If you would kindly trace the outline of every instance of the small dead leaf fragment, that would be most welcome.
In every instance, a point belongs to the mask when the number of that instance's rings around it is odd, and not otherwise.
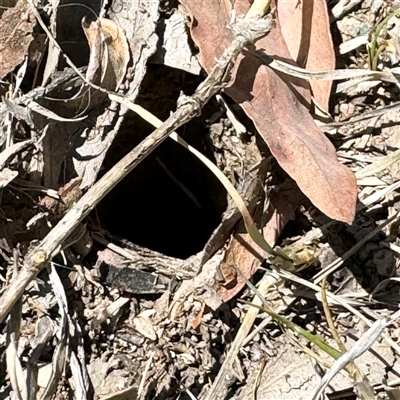
[[[116,90],[123,80],[126,72],[130,56],[128,43],[124,32],[116,23],[111,20],[104,18],[98,18],[96,21],[90,22],[85,17],[82,21],[82,26],[90,47],[90,58],[86,77],[90,81],[103,87],[108,90]]]
[[[43,365],[41,365],[38,369],[38,373],[37,382],[38,386],[42,388],[46,388],[51,378],[52,372],[52,365],[51,363],[47,363]]]
[[[232,237],[227,250],[225,262],[221,264],[221,268],[225,265],[229,267],[236,272],[235,267],[239,268],[247,279],[250,279],[251,277],[264,260],[264,255],[262,249],[255,245],[248,233],[235,233]],[[238,294],[242,290],[245,285],[245,283],[241,276],[237,273],[235,281],[231,281],[231,285],[227,286],[219,284],[215,288],[220,297],[223,302],[227,302]]]
[[[0,188],[4,188],[6,186],[14,179],[18,176],[18,172],[16,171],[11,170],[8,168],[3,168],[0,172]]]
[[[60,188],[57,194],[57,197],[51,196],[48,194],[40,201],[40,205],[46,209],[54,213],[63,213],[67,211],[81,196],[82,192],[80,188],[81,178],[77,177],[70,180],[70,181]]]
[[[32,33],[33,29],[36,24],[36,20],[29,8],[29,4],[23,0],[19,0],[15,7],[11,8],[4,12],[0,19],[0,78],[4,78],[8,73],[13,71],[16,67],[22,63],[28,54],[28,49],[33,39]]]
[[[201,325],[203,314],[204,316],[204,312],[206,304],[203,302],[201,306],[201,308],[198,313],[194,319],[191,323],[191,325],[193,329],[196,329]]]
[[[142,315],[137,315],[133,320],[134,326],[137,331],[142,335],[147,338],[154,341],[157,340],[157,336],[155,331],[151,320],[148,316]]]
[[[266,224],[262,230],[263,235],[267,242],[274,246],[286,224],[290,221],[294,212],[304,201],[304,196],[290,179],[279,186],[279,190],[271,196],[271,205],[274,211]],[[234,265],[240,270],[247,279],[251,277],[264,260],[264,256],[263,252],[252,240],[248,233],[242,233],[244,227],[239,225],[232,236],[227,249],[226,249],[224,261],[219,264],[223,268],[224,264],[230,266],[234,269]],[[213,287],[220,297],[222,301],[227,302],[239,293],[245,286],[245,282],[239,274],[236,274],[235,280],[230,286],[224,284],[216,279]]]

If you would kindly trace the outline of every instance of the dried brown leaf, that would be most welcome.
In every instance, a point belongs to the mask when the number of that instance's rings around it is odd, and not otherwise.
[[[106,89],[111,90],[115,90],[122,82],[126,73],[128,63],[130,58],[129,47],[125,34],[121,28],[113,21],[105,18],[99,18],[95,21],[90,22],[85,18],[82,19],[82,26],[90,47],[90,58],[86,78],[96,84],[99,84]]]
[[[146,68],[149,57],[156,51],[158,40],[156,29],[159,13],[159,2],[151,0],[132,1],[128,0],[113,0],[112,5],[108,10],[108,15],[124,33],[127,40],[130,53],[132,57],[132,68],[127,75],[127,82],[130,86],[126,88],[126,94],[131,101],[135,100],[146,72]],[[116,111],[112,108],[104,111],[97,119],[86,135],[87,138],[96,138],[96,140],[85,140],[83,144],[75,150],[79,157],[74,158],[73,162],[77,175],[83,177],[83,181],[81,185],[83,189],[91,187],[95,181],[108,151],[124,120],[127,110]],[[119,113],[120,118],[115,117]]]
[[[227,302],[245,287],[245,281],[236,272],[236,267],[240,269],[244,276],[248,279],[252,276],[265,259],[263,251],[252,240],[249,234],[245,232],[239,226],[232,238],[225,253],[224,261],[220,265],[221,273],[223,280],[219,279],[215,280],[214,288],[220,296],[222,301]],[[303,201],[303,196],[292,181],[289,181],[280,186],[278,192],[271,197],[271,206],[274,210],[271,217],[261,231],[267,242],[274,246],[282,231],[285,226],[292,217],[295,210]]]
[[[58,194],[57,197],[53,197],[48,194],[40,200],[40,206],[54,213],[58,213],[58,214],[66,212],[81,196],[82,192],[80,188],[81,178],[77,177],[72,179],[58,190]]]
[[[9,9],[2,14],[0,21],[0,78],[4,78],[8,73],[13,71],[16,67],[22,63],[28,54],[28,49],[33,39],[32,33],[33,29],[36,24],[36,20],[31,11],[27,2],[23,0],[20,0],[15,7]]]
[[[204,315],[206,304],[204,301],[201,305],[201,308],[196,316],[193,320],[191,324],[191,325],[193,329],[197,329],[201,324],[203,315]]]
[[[350,223],[354,220],[357,195],[356,181],[352,172],[338,162],[334,147],[315,124],[307,109],[309,96],[306,85],[301,85],[297,79],[274,72],[265,66],[255,52],[247,52],[237,63],[236,74],[231,85],[226,89],[226,93],[236,101],[253,121],[258,131],[283,169],[295,180],[302,191],[307,195],[314,205],[331,218]],[[231,3],[227,0],[222,0],[211,2],[199,2],[195,0],[180,0],[190,11],[194,20],[191,30],[193,39],[200,50],[200,62],[208,72],[214,66],[215,62],[232,40],[232,32],[227,28],[231,15]],[[257,42],[256,48],[278,59],[290,60],[290,56],[278,25],[267,37]],[[246,12],[249,5],[246,0],[235,1],[235,8],[238,14]]]
[[[300,0],[296,1],[277,1],[277,13],[282,33],[288,48],[291,56],[299,66],[308,70],[313,70],[317,71],[326,70],[333,70],[335,67],[335,56],[330,29],[330,22],[326,2],[313,0]],[[328,80],[316,80],[310,82],[313,94],[316,101],[324,110],[328,110],[330,93],[332,82]]]

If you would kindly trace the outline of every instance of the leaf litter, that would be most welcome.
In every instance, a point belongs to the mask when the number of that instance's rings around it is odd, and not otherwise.
[[[276,25],[266,36],[241,52],[230,76],[230,63],[222,75],[223,52],[250,27],[235,28],[249,9],[248,2],[220,0],[211,4],[186,0],[176,4],[141,1],[136,4],[116,0],[101,10],[91,3],[91,11],[76,4],[46,7],[20,2],[1,15],[5,35],[16,27],[8,15],[21,15],[21,51],[10,53],[6,36],[1,52],[4,68],[2,80],[1,125],[2,220],[0,224],[1,288],[0,313],[3,324],[0,347],[5,354],[0,389],[5,398],[36,398],[159,398],[305,398],[323,390],[311,362],[305,362],[304,352],[313,355],[320,367],[328,369],[323,385],[349,362],[354,363],[377,393],[395,393],[399,349],[396,343],[398,242],[398,119],[393,106],[397,91],[397,16],[384,20],[394,10],[382,2],[339,4],[325,8],[321,2],[273,2],[271,14]],[[185,164],[176,146],[152,142],[160,132],[164,141],[179,126],[199,114],[193,97],[179,97],[177,112],[168,117],[176,107],[169,93],[196,89],[199,96],[202,90],[228,95],[222,108],[205,96],[203,115],[187,124],[184,142],[195,143],[193,154],[204,153],[227,179],[234,202],[210,178],[197,188],[207,170]],[[247,280],[260,281],[258,292],[265,296],[269,307],[335,347],[325,316],[320,312],[320,282],[328,272],[329,282],[326,300],[347,352],[336,363],[302,337],[296,339],[260,310],[237,300],[260,301],[246,285]],[[155,166],[163,172],[164,179],[150,182],[160,188],[157,206],[135,211],[143,191],[122,189],[128,205],[114,214],[118,181],[147,157],[130,175],[149,181]],[[190,221],[189,215],[199,215],[208,231],[190,257],[157,252],[159,244],[143,240],[147,229],[163,243],[194,241],[202,224],[182,225],[183,238],[171,237],[166,228]],[[372,51],[366,52],[364,39],[351,44],[360,46],[358,53],[345,53],[335,60],[330,21],[335,19],[343,40],[351,41],[368,33],[380,45],[375,71],[368,71]],[[196,50],[186,51],[191,40],[198,46],[198,62],[210,76],[204,85],[201,76],[180,80],[178,71],[153,66],[150,58],[157,50],[156,62],[191,72],[197,72]],[[147,106],[162,126],[147,138],[141,131],[146,126],[129,113],[134,105],[144,119]],[[134,242],[108,231],[104,219],[117,219],[136,234]],[[179,21],[187,19],[190,35],[183,28],[168,48],[169,21],[172,17]],[[352,376],[342,375],[331,380],[328,391],[353,390]],[[217,194],[214,206],[223,211],[212,226],[205,190],[210,186]],[[161,212],[157,224],[146,223],[146,215],[180,201],[172,222],[166,218],[173,210]],[[265,3],[255,1],[247,18],[256,18]],[[287,258],[267,257],[265,242]],[[29,50],[33,37],[50,46],[46,54],[42,46]],[[173,52],[181,39],[182,61],[162,52]],[[332,86],[331,79],[351,79],[346,86]],[[64,44],[70,34],[76,38],[74,51]],[[144,78],[158,70],[156,86]],[[46,33],[31,36],[37,22]],[[190,126],[205,121],[203,131]],[[368,325],[381,329],[364,333]],[[129,130],[129,140],[123,141],[124,130]],[[358,395],[364,399],[367,392],[360,389]],[[67,9],[76,7],[79,11],[68,14]],[[261,230],[250,230],[249,221]],[[96,213],[88,214],[101,201]],[[65,25],[77,27],[73,33]],[[379,336],[388,346],[380,346]],[[197,83],[188,90],[190,80]]]

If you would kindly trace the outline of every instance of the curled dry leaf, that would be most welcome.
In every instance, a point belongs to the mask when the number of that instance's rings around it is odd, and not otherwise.
[[[357,189],[355,177],[349,169],[338,162],[334,147],[315,124],[308,110],[309,93],[306,85],[289,76],[274,72],[263,64],[255,52],[249,51],[238,60],[235,73],[230,86],[224,91],[238,103],[253,121],[258,131],[283,169],[295,180],[302,191],[311,200],[314,205],[331,218],[350,223],[354,220],[357,195]],[[228,0],[221,0],[210,2],[200,2],[196,0],[180,0],[189,9],[194,22],[191,28],[192,37],[200,50],[199,56],[200,62],[206,71],[210,71],[218,58],[233,40],[233,33],[227,28],[232,12],[232,3]],[[257,42],[256,49],[279,59],[290,60],[290,56],[278,24],[277,28],[273,29],[270,34]],[[235,11],[239,14],[245,13],[250,5],[246,0],[237,0],[235,4]]]
[[[240,269],[244,276],[249,279],[261,265],[265,258],[262,249],[255,244],[248,233],[243,230],[243,226],[239,226],[235,233],[231,238],[223,260],[220,264],[220,274],[224,280],[216,279],[213,287],[220,297],[222,301],[226,302],[230,300],[245,287],[245,282],[242,277],[237,274],[235,266]],[[293,214],[303,201],[303,196],[292,181],[288,181],[279,186],[279,191],[271,195],[271,207],[273,210],[271,217],[262,229],[263,236],[270,245],[274,246],[283,229],[292,217]]]
[[[301,67],[311,71],[333,70],[335,67],[335,56],[330,29],[330,24],[326,1],[321,1],[300,0],[296,1],[277,1],[277,15],[282,33],[292,58]],[[324,110],[328,110],[332,81],[328,80],[315,80],[310,82],[314,98],[319,106],[321,106]]]
[[[4,78],[8,73],[13,71],[16,67],[22,63],[27,55],[29,47],[33,39],[32,33],[33,29],[36,24],[36,20],[29,8],[29,4],[25,0],[20,0],[14,7],[9,9],[2,14],[0,21],[0,78]]]
[[[125,34],[121,28],[114,22],[105,18],[99,18],[95,21],[90,22],[84,17],[82,21],[82,26],[88,41],[90,49],[90,58],[86,76],[88,80],[103,87],[108,90],[116,90],[124,78],[130,57],[129,48]]]

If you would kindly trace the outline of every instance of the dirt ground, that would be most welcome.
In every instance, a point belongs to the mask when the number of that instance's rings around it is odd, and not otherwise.
[[[280,165],[244,110],[226,94],[211,97],[198,116],[177,130],[181,137],[215,164],[222,171],[241,196],[252,217],[269,242],[284,250],[294,262],[266,255],[252,242],[239,210],[218,178],[191,152],[168,138],[101,198],[88,201],[87,213],[54,249],[54,257],[32,275],[0,326],[0,399],[72,399],[239,400],[305,399],[318,398],[314,391],[336,367],[335,360],[360,348],[360,354],[348,360],[330,380],[321,399],[400,399],[400,326],[392,317],[399,309],[399,229],[400,125],[399,84],[377,75],[367,79],[341,79],[334,81],[329,100],[329,115],[316,117],[318,127],[334,145],[339,162],[355,172],[359,201],[352,225],[326,217]],[[62,234],[50,236],[82,197],[149,136],[154,129],[146,120],[85,83],[62,55],[63,51],[87,79],[95,52],[91,21],[102,11],[100,1],[35,3],[47,32],[36,21],[30,4],[0,1],[2,12],[0,22],[7,44],[13,36],[13,52],[7,53],[0,44],[0,151],[0,309],[5,309],[13,282],[21,282],[29,257],[48,236],[55,243]],[[134,17],[127,12],[126,2],[119,0],[106,7],[107,17],[123,26],[130,48],[118,43],[118,54],[130,54],[120,81],[117,70],[107,91],[116,89],[162,120],[167,120],[185,95],[191,95],[207,76],[195,55],[200,51],[190,37],[186,12],[177,1],[140,1]],[[367,51],[381,22],[399,6],[396,1],[327,1],[337,70],[369,69],[371,56]],[[400,55],[400,17],[395,16],[381,25],[376,70],[396,72]],[[19,50],[29,33],[33,37],[28,50]],[[49,38],[52,34],[61,46],[62,53]],[[23,22],[11,27],[14,17]],[[278,209],[280,219],[271,223]],[[318,339],[328,346],[317,346]]]

